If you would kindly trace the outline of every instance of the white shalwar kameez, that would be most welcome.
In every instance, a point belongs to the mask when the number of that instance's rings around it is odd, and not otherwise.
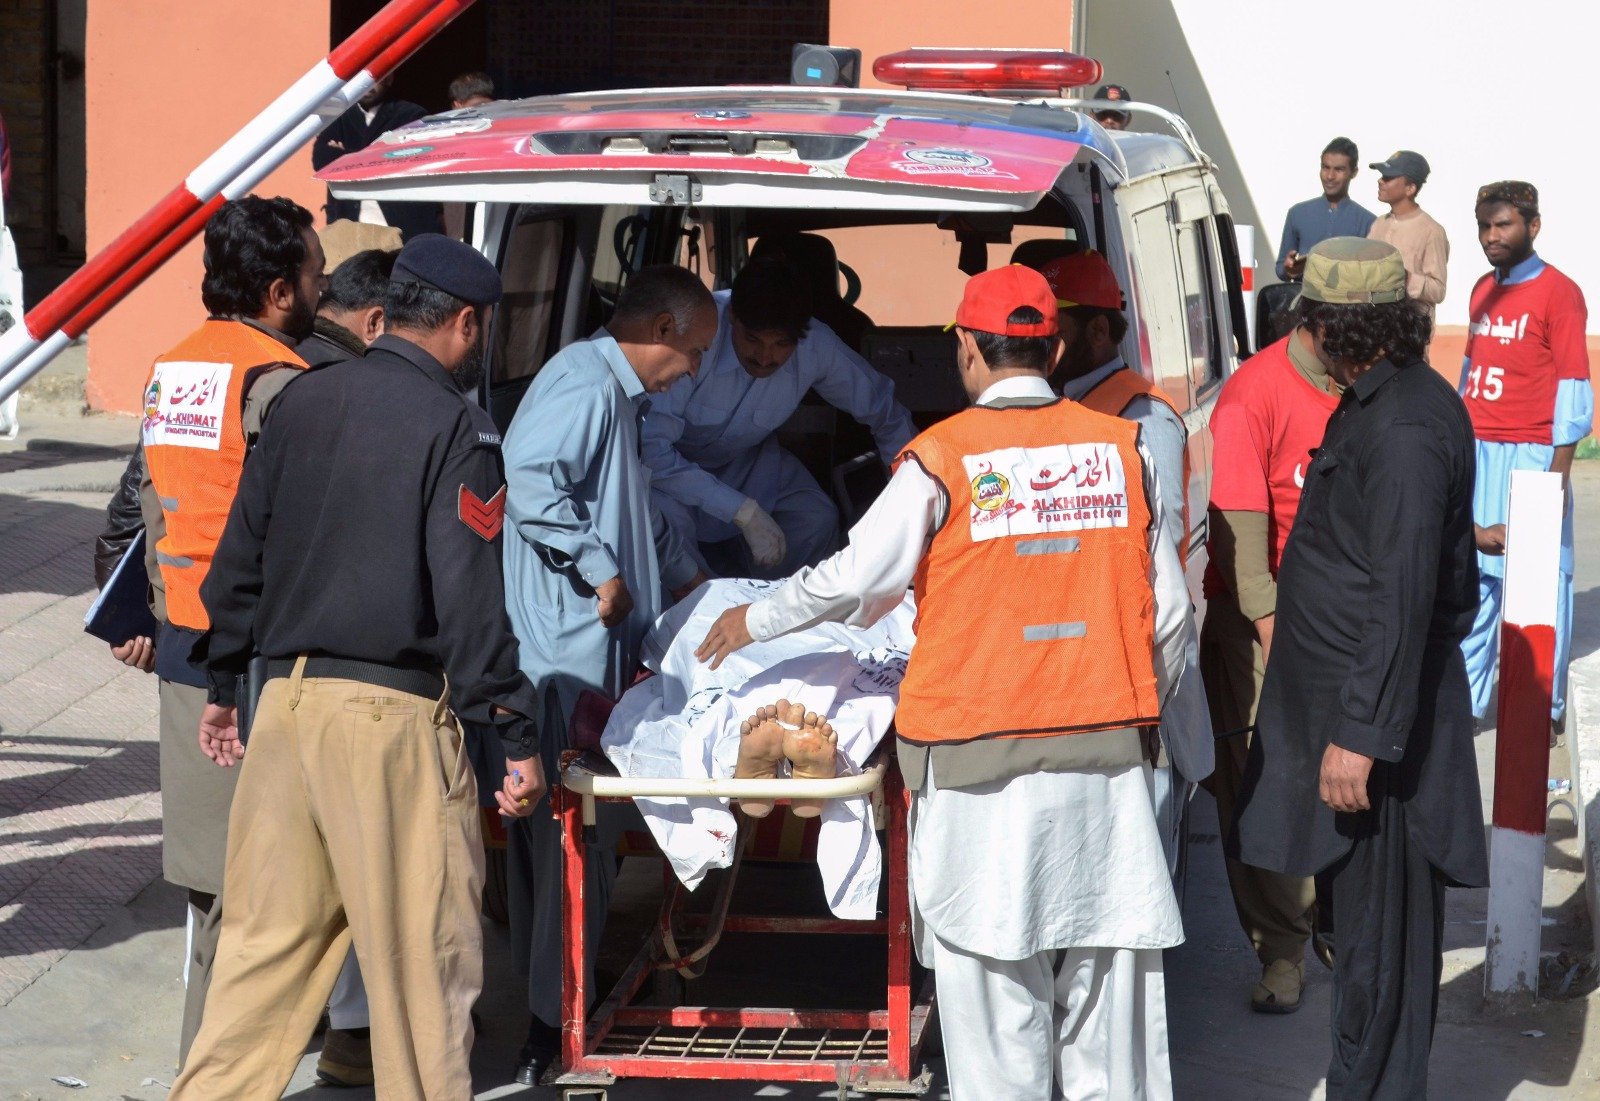
[[[931,753],[926,781],[913,799],[909,866],[918,957],[936,973],[948,1076],[953,1101],[1135,1100],[1171,1098],[1162,950],[1182,942],[1181,918],[1156,823],[1150,765],[1029,774],[974,787],[940,789]],[[746,624],[757,642],[823,619],[865,626],[898,605],[948,505],[938,485],[913,461],[900,466],[883,494],[851,532],[849,546],[815,568],[800,571],[772,596],[751,606]],[[1162,535],[1163,513],[1150,456],[1140,447],[1152,517],[1151,546],[1158,690],[1164,703],[1183,675],[1185,650],[1194,631],[1190,600],[1173,543]],[[978,404],[1037,402],[1054,398],[1042,377],[1005,378],[985,391]]]

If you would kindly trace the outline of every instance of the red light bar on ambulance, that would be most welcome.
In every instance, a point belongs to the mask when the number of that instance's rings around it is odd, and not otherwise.
[[[915,48],[879,57],[873,64],[873,76],[886,84],[903,86],[911,90],[971,92],[1028,91],[1059,91],[1065,88],[1098,83],[1102,77],[1102,66],[1097,60],[1061,50],[966,48]]]

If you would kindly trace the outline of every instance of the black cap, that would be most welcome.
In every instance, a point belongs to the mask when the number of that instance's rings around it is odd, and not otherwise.
[[[397,284],[416,283],[444,292],[475,306],[487,306],[497,303],[503,294],[501,277],[493,264],[470,246],[441,234],[428,233],[415,236],[402,248],[393,266],[390,281]]]
[[[1423,156],[1413,151],[1401,150],[1390,155],[1386,160],[1372,163],[1369,167],[1378,171],[1381,177],[1406,177],[1419,185],[1427,181],[1431,168]]]
[[[1117,84],[1106,84],[1099,87],[1092,98],[1099,100],[1113,100],[1132,101],[1132,97],[1124,86]]]

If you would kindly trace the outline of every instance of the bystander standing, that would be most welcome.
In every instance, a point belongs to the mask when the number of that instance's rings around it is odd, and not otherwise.
[[[453,110],[480,106],[492,102],[495,97],[495,88],[492,80],[485,72],[468,72],[460,75],[451,81],[448,89]]]
[[[1425,1097],[1442,964],[1444,887],[1487,885],[1487,861],[1465,667],[1460,648],[1476,607],[1472,511],[1472,424],[1456,393],[1422,361],[1430,327],[1407,298],[1407,274],[1393,245],[1355,238],[1335,238],[1315,246],[1308,258],[1300,314],[1315,356],[1345,389],[1306,477],[1306,490],[1280,567],[1276,630],[1230,852],[1249,865],[1292,876],[1325,875],[1330,884],[1335,956],[1327,1096],[1335,1101]]]
[[[1444,228],[1420,207],[1415,199],[1431,173],[1426,158],[1413,151],[1400,150],[1383,161],[1368,166],[1379,172],[1378,198],[1390,207],[1389,212],[1375,219],[1366,235],[1391,244],[1400,252],[1407,276],[1407,295],[1426,315],[1432,324],[1435,309],[1446,293],[1449,244]]]
[[[543,791],[532,687],[519,671],[501,586],[500,549],[505,489],[495,426],[466,396],[481,364],[481,338],[502,284],[493,264],[458,242],[427,234],[409,243],[395,262],[386,303],[387,332],[365,356],[307,373],[285,390],[245,474],[202,595],[213,622],[200,647],[210,686],[198,742],[220,772],[242,771],[229,834],[225,915],[211,999],[190,1060],[170,1093],[174,1101],[278,1096],[291,1077],[352,945],[360,957],[371,1006],[372,1061],[379,1097],[408,1099],[471,1097],[472,1005],[481,991],[482,951],[479,912],[484,870],[476,789],[457,717],[494,728],[504,744],[506,777],[495,797],[502,814],[524,818]],[[230,768],[245,756],[235,712],[237,677],[256,652],[266,659],[266,675],[249,734],[248,768]]]
[[[1587,314],[1583,293],[1571,279],[1538,256],[1533,247],[1541,227],[1537,189],[1522,181],[1502,181],[1479,188],[1475,210],[1480,245],[1494,269],[1480,278],[1471,295],[1469,332],[1459,389],[1472,419],[1476,444],[1476,487],[1474,502],[1479,574],[1479,610],[1471,633],[1464,643],[1475,719],[1485,720],[1495,676],[1503,598],[1505,545],[1511,473],[1516,470],[1548,470],[1569,476],[1578,442],[1591,431],[1594,407],[1585,333]],[[1573,606],[1573,502],[1569,493],[1562,527],[1551,718],[1558,728],[1564,725]]]
[[[1335,236],[1367,236],[1376,216],[1349,196],[1350,184],[1358,172],[1359,153],[1356,144],[1348,138],[1336,137],[1322,150],[1318,172],[1323,193],[1319,197],[1298,203],[1290,208],[1286,217],[1276,264],[1276,272],[1280,280],[1297,282],[1302,278],[1305,254],[1320,241]]]
[[[314,169],[321,169],[342,156],[365,149],[383,134],[423,118],[428,112],[417,104],[390,98],[392,76],[377,81],[357,104],[327,126],[315,140],[312,147],[312,161]],[[421,233],[439,231],[442,223],[439,203],[337,199],[329,193],[325,206],[328,223],[345,219],[398,228],[406,241]]]

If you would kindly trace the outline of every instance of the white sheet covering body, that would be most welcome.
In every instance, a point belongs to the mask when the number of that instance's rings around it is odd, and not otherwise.
[[[890,728],[913,637],[914,602],[910,598],[868,630],[823,624],[740,650],[714,671],[694,658],[694,651],[724,609],[768,596],[777,583],[727,579],[712,581],[659,618],[644,644],[643,664],[659,674],[629,689],[613,711],[601,741],[604,751],[623,777],[732,778],[737,761],[740,723],[761,706],[786,698],[828,718],[838,737],[840,774],[857,773]],[[882,862],[867,796],[824,803],[817,856],[830,908],[839,918],[865,920],[875,916]],[[639,798],[635,803],[682,883],[694,889],[710,870],[731,865],[737,838],[737,822],[725,799]]]

